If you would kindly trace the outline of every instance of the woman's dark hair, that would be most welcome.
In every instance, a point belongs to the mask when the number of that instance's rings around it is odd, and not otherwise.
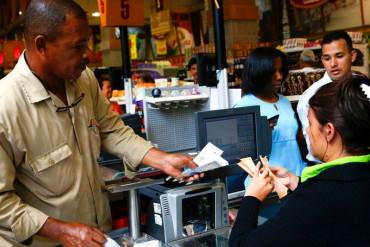
[[[330,83],[321,87],[314,96],[310,99],[309,103],[318,121],[322,125],[331,122],[339,133],[347,152],[351,154],[364,154],[369,153],[370,141],[370,100],[362,90],[361,85],[366,85],[370,87],[370,80],[364,76],[357,76],[357,75],[342,83]]]
[[[248,93],[258,93],[263,92],[271,87],[272,77],[275,72],[274,63],[276,58],[281,58],[282,62],[282,68],[283,82],[288,74],[287,58],[284,53],[274,48],[268,47],[259,47],[252,51],[252,52],[247,58],[245,62],[244,70],[243,74],[242,93],[244,95]]]

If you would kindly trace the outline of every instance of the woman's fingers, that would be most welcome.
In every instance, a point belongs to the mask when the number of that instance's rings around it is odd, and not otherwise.
[[[261,169],[259,173],[259,176],[263,178],[265,178],[269,177],[269,173],[268,170],[264,169],[264,170]]]
[[[257,163],[254,169],[254,173],[253,176],[256,177],[254,176],[259,176],[260,168],[260,163]]]

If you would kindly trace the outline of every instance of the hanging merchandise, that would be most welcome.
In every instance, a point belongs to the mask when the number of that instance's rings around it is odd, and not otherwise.
[[[145,60],[146,56],[146,38],[145,29],[142,27],[130,27],[128,28],[128,32],[130,43],[130,55],[131,59],[144,60]]]
[[[164,39],[155,39],[156,52],[158,56],[162,56],[167,55],[167,47],[166,40]]]
[[[134,34],[129,34],[130,48],[130,58],[133,59],[133,60],[138,59],[137,41],[137,34],[133,33]]]
[[[184,53],[187,48],[191,48],[195,46],[194,43],[194,39],[192,31],[190,15],[183,13],[171,13],[172,21],[174,23],[174,27],[172,27],[170,32],[165,39],[167,39],[168,53],[170,55],[180,55],[184,54]]]
[[[150,20],[151,27],[151,31],[152,35],[163,35],[171,31],[171,16],[169,10],[165,10],[163,11],[162,11],[152,14]]]
[[[293,70],[289,71],[289,73],[287,77],[281,86],[281,93],[284,95],[301,95],[308,88],[314,83],[323,77],[326,69],[322,69],[318,68],[319,69],[312,69],[306,70],[308,69]]]

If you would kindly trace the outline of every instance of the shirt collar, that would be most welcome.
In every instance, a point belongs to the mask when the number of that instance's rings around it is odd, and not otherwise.
[[[307,167],[303,169],[301,177],[301,182],[305,182],[305,181],[318,175],[324,171],[332,167],[348,164],[346,163],[365,163],[370,161],[370,154],[366,154],[368,155],[354,156],[350,156],[337,159],[329,162]]]
[[[322,79],[325,81],[333,82],[332,81],[332,80],[329,75],[327,71],[326,70]]]
[[[29,67],[25,59],[25,52],[23,52],[19,59],[17,64],[14,69],[18,72],[22,79],[20,82],[22,88],[29,103],[36,103],[44,100],[50,98],[50,96],[48,92],[41,82],[34,74]]]

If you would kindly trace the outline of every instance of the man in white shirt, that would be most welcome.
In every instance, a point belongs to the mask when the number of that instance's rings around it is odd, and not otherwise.
[[[297,108],[298,115],[301,122],[304,136],[307,144],[308,151],[307,160],[314,162],[320,162],[314,158],[310,150],[310,145],[306,130],[309,125],[308,119],[309,101],[312,96],[324,85],[331,82],[339,83],[349,78],[352,74],[351,67],[356,57],[356,51],[352,47],[352,41],[348,34],[344,31],[334,31],[325,35],[321,43],[322,51],[321,60],[326,70],[325,76],[316,82],[303,93],[299,101]]]

